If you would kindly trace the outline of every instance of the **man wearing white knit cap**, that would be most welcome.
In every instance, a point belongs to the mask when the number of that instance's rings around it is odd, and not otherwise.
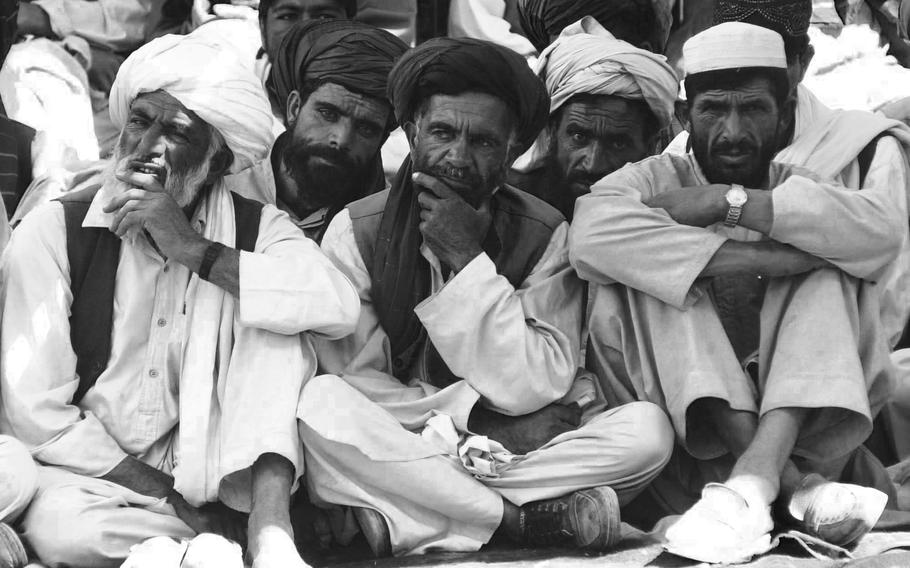
[[[612,403],[638,399],[661,403],[674,423],[678,443],[674,458],[652,487],[651,497],[668,513],[685,513],[667,533],[669,551],[707,562],[737,562],[767,550],[774,523],[796,523],[800,529],[840,545],[851,545],[870,529],[883,510],[887,496],[874,489],[827,480],[843,478],[844,467],[869,434],[873,418],[893,389],[894,372],[888,358],[889,345],[879,317],[879,295],[873,282],[898,253],[906,227],[906,204],[894,202],[886,189],[852,191],[799,168],[772,161],[792,105],[783,40],[776,32],[745,23],[722,23],[692,38],[685,47],[688,118],[693,150],[684,156],[663,154],[623,168],[594,185],[591,193],[578,199],[570,239],[571,263],[592,289],[588,369],[597,372]],[[771,503],[779,501],[782,513],[772,518]]]
[[[304,565],[294,546],[288,508],[291,491],[304,468],[296,421],[297,399],[303,384],[317,369],[308,331],[335,338],[351,333],[360,305],[352,285],[282,211],[238,197],[225,188],[224,176],[265,157],[272,141],[269,106],[256,77],[229,53],[192,35],[157,38],[132,54],[121,67],[111,91],[111,118],[122,129],[110,167],[82,191],[70,193],[31,212],[17,229],[2,262],[2,344],[0,430],[23,441],[39,464],[38,491],[23,520],[24,537],[45,564],[88,567],[121,565],[133,546],[155,537],[186,539],[212,532],[247,545],[255,567]],[[178,559],[171,562],[156,553],[146,566],[178,566],[180,555],[193,556],[193,547],[167,540],[149,542],[159,554],[166,548]],[[207,566],[243,565],[238,546],[225,547],[231,559],[209,556]],[[139,567],[148,550],[141,547],[128,565]]]
[[[670,123],[678,89],[678,79],[664,57],[639,48],[617,39],[592,17],[586,16],[564,29],[561,35],[541,53],[537,66],[537,74],[544,82],[551,99],[549,123],[530,150],[516,162],[510,175],[512,184],[550,203],[571,221],[575,199],[588,192],[592,184],[627,163],[635,162],[654,153],[658,133]]]

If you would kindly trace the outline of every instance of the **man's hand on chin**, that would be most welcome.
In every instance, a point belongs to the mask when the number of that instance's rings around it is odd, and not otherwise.
[[[105,212],[114,213],[114,220],[111,225],[110,230],[120,237],[130,236],[134,238],[145,231],[154,242],[152,243],[164,256],[181,262],[189,257],[189,253],[193,246],[205,248],[203,237],[192,228],[185,212],[177,203],[172,196],[165,191],[154,175],[136,172],[130,172],[125,174],[118,174],[118,179],[133,186],[133,188],[113,198],[104,208]]]
[[[489,198],[476,209],[454,191],[439,180],[427,174],[418,172],[413,175],[413,183],[427,189],[417,196],[421,209],[421,222],[419,228],[428,247],[439,259],[441,263],[458,273],[478,255],[483,252],[481,244],[486,235],[492,221]]]
[[[522,455],[538,449],[560,434],[574,430],[580,426],[582,412],[578,404],[564,405],[553,403],[533,413],[520,416],[507,416],[477,405],[473,409],[469,418],[468,429],[474,433],[486,436],[499,442],[512,453]]]
[[[727,212],[728,206],[725,196],[731,186],[724,184],[711,184],[707,185],[684,187],[676,190],[666,191],[644,200],[644,204],[651,208],[664,209],[674,221],[680,224],[699,227],[706,227],[724,220]]]

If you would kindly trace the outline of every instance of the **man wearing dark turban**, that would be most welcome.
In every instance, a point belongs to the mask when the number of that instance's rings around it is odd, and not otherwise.
[[[332,217],[346,204],[385,188],[380,149],[395,125],[391,104],[386,97],[387,76],[394,63],[408,48],[403,42],[388,32],[362,23],[344,20],[316,20],[297,25],[288,32],[275,56],[267,84],[270,97],[281,108],[288,130],[279,136],[271,153],[271,164],[275,182],[277,203],[308,236],[319,242]]]
[[[526,34],[538,51],[542,51],[569,25],[588,15],[593,17],[614,36],[637,47],[662,54],[668,40],[672,19],[671,4],[665,0],[518,0],[518,11],[521,24]]]
[[[343,340],[318,342],[317,351],[325,374],[307,383],[297,409],[307,456],[309,493],[315,502],[354,506],[379,512],[388,531],[364,531],[375,551],[384,546],[399,556],[434,549],[469,551],[478,549],[496,533],[525,544],[605,549],[619,541],[619,508],[654,478],[668,458],[672,437],[667,418],[651,404],[635,403],[604,411],[591,377],[577,374],[584,291],[567,262],[567,224],[555,208],[503,182],[512,160],[528,147],[548,118],[546,90],[518,53],[481,40],[436,38],[406,53],[389,74],[389,96],[411,149],[391,189],[354,202],[334,218],[323,240],[323,249],[354,282],[363,304],[356,332]]]

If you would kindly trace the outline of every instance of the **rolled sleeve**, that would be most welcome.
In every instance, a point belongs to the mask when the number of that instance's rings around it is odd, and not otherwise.
[[[254,253],[241,251],[239,273],[240,301],[240,319],[243,324],[282,334],[291,334],[308,331],[330,338],[342,337],[354,331],[359,315],[359,298],[353,285],[312,240],[306,237],[289,219],[287,215],[273,206],[268,205],[263,208],[258,239]]]

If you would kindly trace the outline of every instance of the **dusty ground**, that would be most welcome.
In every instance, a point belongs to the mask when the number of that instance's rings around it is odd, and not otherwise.
[[[480,552],[468,554],[460,553],[431,554],[420,556],[374,560],[369,558],[365,544],[355,544],[352,550],[308,559],[314,567],[351,568],[431,567],[442,566],[449,568],[475,568],[491,566],[497,568],[640,568],[644,567],[665,568],[695,567],[704,565],[665,553],[658,543],[643,533],[631,533],[615,551],[603,554],[587,554],[569,550],[516,549],[505,545],[492,545]],[[839,568],[843,567],[870,568],[910,568],[910,552],[893,552],[883,555],[878,554],[896,545],[910,546],[910,532],[871,533],[853,551],[853,558],[829,559],[815,559],[793,541],[783,540],[781,545],[766,555],[742,566],[749,568]],[[878,563],[866,564],[874,559]]]

